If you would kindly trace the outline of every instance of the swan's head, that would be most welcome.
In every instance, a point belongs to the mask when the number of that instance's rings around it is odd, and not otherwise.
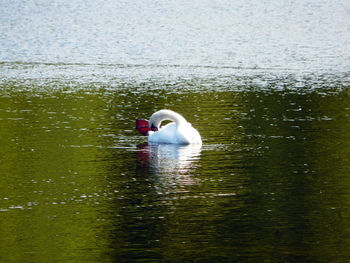
[[[153,119],[150,119],[149,126],[150,126],[150,130],[153,131],[158,131],[160,127],[160,122],[152,120]]]
[[[145,136],[147,136],[149,135],[149,131],[158,131],[158,128],[154,126],[154,124],[151,125],[151,128],[148,121],[144,119],[137,119],[136,122],[136,128],[139,132]]]
[[[158,131],[159,127],[155,126],[155,124],[153,123],[150,124],[151,128],[150,126],[151,131]]]
[[[150,117],[149,124],[149,126],[151,131],[158,131],[158,130],[160,127],[161,123],[164,119],[164,113],[163,111],[159,111],[155,113]]]
[[[136,129],[142,134],[146,136],[148,136],[150,131],[157,132],[160,127],[162,121],[167,120],[174,121],[178,126],[182,123],[187,123],[185,119],[179,114],[171,110],[167,110],[165,109],[156,112],[151,116],[149,121],[142,119],[140,119],[136,120]]]

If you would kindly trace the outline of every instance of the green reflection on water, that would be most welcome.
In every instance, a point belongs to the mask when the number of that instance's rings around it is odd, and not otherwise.
[[[149,87],[64,89],[48,91],[5,86],[0,93],[0,140],[1,146],[0,177],[0,259],[5,262],[45,262],[49,261],[70,262],[84,261],[95,262],[123,261],[216,262],[238,261],[243,262],[271,261],[304,262],[343,262],[349,259],[350,235],[349,212],[349,137],[350,131],[349,112],[350,107],[348,90],[327,89],[307,92],[292,90],[227,89],[221,88],[199,92],[192,88],[179,93],[167,91],[173,86],[169,85],[162,89]],[[181,149],[144,146],[146,139],[134,131],[135,118],[147,118],[157,109],[170,108],[183,114],[202,135],[204,143],[202,150],[191,152]]]

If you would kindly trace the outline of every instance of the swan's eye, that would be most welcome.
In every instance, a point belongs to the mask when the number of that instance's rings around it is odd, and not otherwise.
[[[158,129],[152,122],[151,129],[153,131],[158,131]]]

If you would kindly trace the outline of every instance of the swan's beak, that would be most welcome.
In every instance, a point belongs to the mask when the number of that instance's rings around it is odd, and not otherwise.
[[[152,129],[149,126],[149,122],[147,120],[143,119],[137,119],[136,122],[136,128],[142,135],[147,136],[149,131]]]

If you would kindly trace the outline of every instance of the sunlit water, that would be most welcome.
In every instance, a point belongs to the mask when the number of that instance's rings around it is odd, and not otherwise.
[[[350,69],[349,49],[350,7],[348,1],[255,1],[247,3],[231,1],[166,2],[136,1],[132,2],[86,1],[0,1],[0,262],[350,262]],[[148,118],[153,112],[167,107],[182,114],[202,134],[203,146],[147,145],[147,139],[134,130],[136,118]]]

